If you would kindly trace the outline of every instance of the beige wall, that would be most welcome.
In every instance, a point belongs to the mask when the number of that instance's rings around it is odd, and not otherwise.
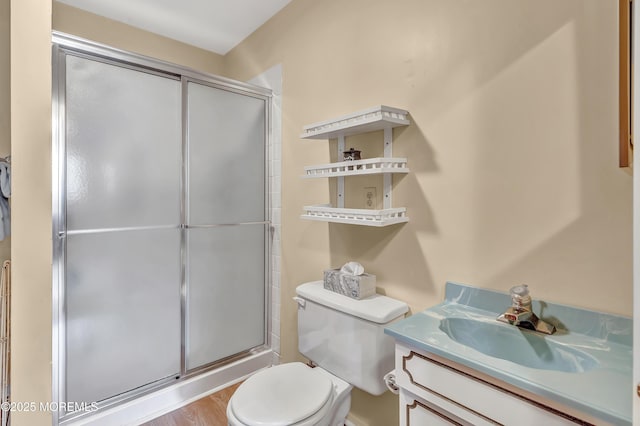
[[[77,36],[113,47],[137,53],[195,69],[201,71],[216,74],[221,74],[223,65],[223,59],[221,55],[164,37],[115,21],[54,1],[53,6],[53,29],[59,31]]]
[[[418,0],[386,1],[296,0],[225,57],[226,74],[243,81],[281,62],[283,68],[282,287],[282,348],[284,360],[297,358],[296,307],[290,300],[298,283],[321,278],[323,269],[356,259],[378,277],[380,291],[409,303],[414,313],[441,301],[447,279],[504,291],[517,283],[529,283],[533,297],[627,315],[632,315],[631,177],[617,168],[616,148],[617,122],[617,4],[598,0],[487,0],[480,2],[456,0]],[[410,223],[381,229],[299,220],[302,205],[328,202],[332,181],[299,179],[305,165],[327,162],[332,155],[328,142],[299,140],[303,125],[383,103],[410,110],[412,126],[395,132],[394,155],[408,157],[411,174],[395,179],[394,206],[407,206]],[[385,426],[397,422],[397,399],[390,394],[377,399],[356,391],[351,414],[365,424]],[[380,150],[380,134],[372,147],[361,139],[346,140],[367,156]],[[351,188],[357,203],[363,189]]]
[[[11,381],[12,401],[45,402],[51,400],[51,265],[52,259],[51,246],[51,81],[51,0],[11,0],[11,143],[13,191],[12,198],[12,306],[11,329],[12,336]],[[51,424],[51,414],[45,411],[11,412],[12,425],[26,426]]]

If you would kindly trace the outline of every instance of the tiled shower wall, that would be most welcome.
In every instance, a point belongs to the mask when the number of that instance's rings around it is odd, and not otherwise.
[[[269,140],[269,184],[272,226],[271,227],[272,236],[271,259],[271,324],[270,331],[271,347],[274,352],[273,364],[278,364],[280,359],[280,285],[281,263],[281,178],[282,126],[282,65],[276,65],[248,82],[250,83],[273,90],[271,124],[271,136]]]

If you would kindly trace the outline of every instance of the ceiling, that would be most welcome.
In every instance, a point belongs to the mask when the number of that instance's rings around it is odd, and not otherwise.
[[[56,1],[148,31],[223,55],[234,47],[290,2],[292,0],[56,0]]]

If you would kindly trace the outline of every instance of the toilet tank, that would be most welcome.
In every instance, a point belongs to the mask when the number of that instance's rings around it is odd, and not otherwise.
[[[394,338],[384,334],[385,326],[403,318],[408,309],[407,303],[377,294],[365,299],[358,300],[324,289],[322,281],[301,284],[296,288],[298,307],[298,346],[300,353],[321,367],[351,384],[373,395],[380,395],[387,390],[382,377],[394,368]]]

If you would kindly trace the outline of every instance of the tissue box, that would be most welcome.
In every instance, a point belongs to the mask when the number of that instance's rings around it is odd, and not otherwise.
[[[324,288],[355,299],[364,299],[376,293],[376,276],[374,275],[365,273],[361,275],[351,275],[342,273],[339,269],[330,269],[324,271]]]

